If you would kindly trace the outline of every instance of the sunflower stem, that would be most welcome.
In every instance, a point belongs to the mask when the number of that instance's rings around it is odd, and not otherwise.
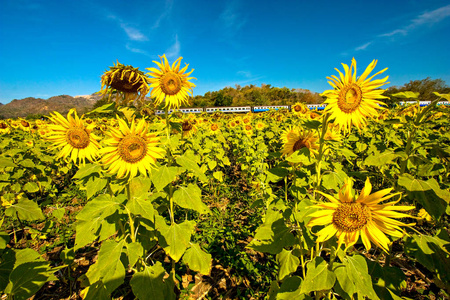
[[[403,161],[401,163],[400,175],[401,175],[406,171],[407,163],[408,162],[411,150],[412,142],[415,137],[416,133],[416,128],[414,127],[413,129],[409,134],[407,142],[405,149],[405,151],[407,158]]]
[[[134,223],[134,219],[131,213],[127,207],[125,206],[129,219],[131,235],[131,239],[133,243],[136,242],[135,230]],[[128,202],[127,202],[128,204],[131,200],[130,181],[126,185],[126,190]]]
[[[169,119],[168,108],[167,105],[164,109],[165,115],[166,127],[166,131],[168,143],[170,140],[170,128]]]
[[[287,175],[284,179],[285,187],[285,202],[287,205],[288,197],[288,184],[287,177],[288,177]]]
[[[166,126],[166,130],[168,146],[167,152],[168,154],[168,167],[170,167],[172,163],[173,159],[172,152],[170,148],[170,127],[168,110],[168,106],[167,105],[164,109],[165,113]],[[174,213],[173,192],[173,186],[174,185],[170,184],[169,189],[169,213],[170,217],[171,225],[175,225],[174,217]],[[171,266],[171,271],[170,273],[174,284],[176,279],[175,274],[175,261],[176,260],[172,259]]]
[[[386,256],[384,268],[387,269],[390,265],[391,257],[392,247],[393,243],[392,242],[389,246],[389,250]]]
[[[314,199],[315,197],[315,190],[320,186],[321,176],[321,164],[324,153],[324,147],[325,135],[327,131],[328,127],[328,122],[330,114],[328,113],[324,116],[322,124],[322,129],[319,138],[319,150],[317,158],[316,169],[316,179],[314,193]]]

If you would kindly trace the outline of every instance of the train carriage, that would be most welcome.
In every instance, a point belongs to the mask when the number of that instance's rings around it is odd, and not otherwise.
[[[192,113],[199,114],[204,112],[203,108],[181,108],[177,110],[170,109],[168,112],[170,114],[174,112],[174,111],[178,111],[184,113]],[[155,114],[158,115],[164,115],[165,111],[163,110],[156,110]]]
[[[219,112],[228,113],[248,113],[253,112],[255,113],[268,111],[272,109],[274,110],[285,109],[291,111],[291,105],[268,105],[266,106],[243,106],[229,107],[225,107],[187,108],[183,108],[176,110],[172,109],[168,111],[169,114],[178,111],[184,113],[190,113],[199,114],[204,112],[209,113]],[[308,110],[317,110],[321,111],[326,108],[326,104],[322,103],[323,104],[307,104]],[[401,106],[415,104],[418,102],[416,101],[402,101],[398,103]],[[431,104],[432,101],[419,101],[419,106],[423,107]],[[436,104],[439,105],[450,105],[449,101],[441,101]],[[156,110],[155,115],[162,115],[165,113],[164,110]]]
[[[326,106],[326,104],[322,104],[324,103],[320,104],[307,104],[308,109],[311,110],[324,110]]]
[[[208,113],[220,112],[227,113],[247,113],[251,112],[251,107],[249,106],[238,106],[236,107],[209,107],[205,108],[205,112]]]
[[[275,110],[284,109],[290,110],[290,105],[271,105],[267,106],[254,106],[253,108],[253,112],[263,112],[271,110]]]

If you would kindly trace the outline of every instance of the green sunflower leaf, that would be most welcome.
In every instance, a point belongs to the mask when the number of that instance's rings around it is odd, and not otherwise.
[[[278,280],[282,281],[285,277],[296,271],[300,264],[300,261],[298,257],[293,254],[293,250],[288,251],[288,250],[283,249],[281,252],[276,255],[276,259],[279,266],[278,279]]]
[[[183,223],[179,224],[174,223],[169,226],[163,226],[159,228],[160,238],[159,240],[160,244],[168,255],[177,262],[183,255],[190,244],[190,240],[196,224],[194,221],[184,221]]]
[[[329,290],[334,286],[336,279],[336,275],[328,269],[328,264],[323,258],[319,257],[315,257],[312,261],[307,264],[307,272],[304,281],[301,286],[301,293],[307,294],[312,291]]]
[[[175,203],[182,207],[187,209],[191,209],[203,214],[204,213],[210,213],[210,209],[202,201],[200,188],[194,184],[190,184],[186,187],[180,186],[173,194],[173,199]]]
[[[191,244],[190,248],[187,250],[183,256],[183,262],[187,264],[189,268],[204,275],[208,275],[211,269],[212,261],[212,255],[202,250],[198,244]]]

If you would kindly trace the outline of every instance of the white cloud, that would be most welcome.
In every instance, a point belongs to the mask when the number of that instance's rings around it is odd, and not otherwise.
[[[399,34],[406,35],[408,32],[404,29],[396,29],[390,32],[379,35],[379,37],[389,37]]]
[[[130,26],[126,24],[122,23],[120,25],[121,27],[125,32],[130,40],[139,41],[146,41],[149,39],[137,29]]]
[[[148,41],[148,39],[145,35],[141,33],[139,29],[136,28],[131,26],[119,18],[114,15],[111,14],[107,17],[117,22],[120,26],[125,32],[130,40],[137,41]]]
[[[427,12],[422,13],[415,18],[411,20],[408,24],[404,26],[376,36],[373,40],[366,43],[360,46],[355,48],[354,51],[358,51],[367,49],[371,45],[377,41],[381,39],[382,40],[387,38],[394,39],[397,35],[406,36],[415,30],[426,25],[432,25],[436,23],[440,22],[450,16],[450,4],[437,9]]]
[[[241,75],[247,78],[251,78],[252,77],[252,73],[249,71],[245,71],[241,70],[243,71],[238,71],[237,74],[240,75]]]
[[[427,24],[431,25],[439,22],[450,16],[450,5],[445,6],[429,12],[422,13],[417,17],[412,20],[405,26],[401,28],[379,35],[379,37],[391,37],[398,34],[407,35],[413,30],[423,25]]]
[[[156,20],[153,26],[152,25],[152,29],[155,29],[159,27],[162,20],[169,16],[173,6],[173,0],[166,0],[164,10]]]
[[[450,5],[448,5],[437,9],[430,12],[426,12],[419,16],[415,19],[413,20],[411,25],[409,26],[414,26],[414,27],[425,24],[431,24],[439,22],[446,18],[450,16]]]
[[[355,51],[359,51],[364,50],[370,45],[372,44],[372,42],[368,42],[360,46],[355,48]]]
[[[227,1],[226,6],[224,10],[220,15],[220,20],[223,27],[225,31],[224,33],[229,36],[234,34],[238,31],[244,26],[246,22],[246,18],[242,16],[242,15],[238,10],[240,3],[237,1]]]
[[[165,52],[166,57],[169,59],[173,59],[173,58],[177,59],[180,55],[180,44],[178,39],[178,35],[176,35],[174,44],[169,47]]]
[[[143,54],[149,56],[150,56],[146,51],[141,49],[132,47],[128,44],[126,44],[126,49],[132,52],[137,53]]]

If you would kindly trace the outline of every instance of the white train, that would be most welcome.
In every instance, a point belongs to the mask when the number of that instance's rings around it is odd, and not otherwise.
[[[221,112],[226,113],[247,113],[251,112],[255,113],[268,111],[271,110],[278,110],[283,109],[291,111],[291,105],[270,105],[266,106],[247,106],[225,107],[216,107],[194,108],[181,108],[176,111],[184,113],[193,113],[197,114],[206,112],[207,113]],[[307,104],[306,106],[311,110],[324,110],[327,104]],[[398,103],[402,106],[413,104],[417,104],[417,101],[402,101]],[[419,104],[421,106],[426,106],[432,103],[429,101],[420,101]],[[436,104],[439,105],[450,105],[449,101],[441,101]],[[164,110],[156,110],[155,115],[162,115],[165,113]],[[175,111],[171,109],[168,112],[169,114]]]

